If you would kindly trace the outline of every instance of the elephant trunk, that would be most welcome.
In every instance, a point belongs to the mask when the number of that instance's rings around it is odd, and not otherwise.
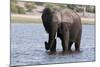
[[[50,33],[49,36],[48,42],[49,43],[45,42],[45,46],[46,50],[49,50],[53,47],[54,43],[55,39],[56,41],[57,36],[57,32],[53,33]]]

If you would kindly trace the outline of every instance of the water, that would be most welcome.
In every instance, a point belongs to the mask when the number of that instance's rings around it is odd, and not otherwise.
[[[95,59],[95,29],[94,25],[83,25],[82,28],[83,26],[82,32],[81,49],[82,52],[80,53],[76,53],[64,55],[58,55],[60,54],[52,55],[48,55],[44,48],[44,41],[47,41],[48,37],[48,35],[46,33],[42,24],[34,24],[30,23],[28,24],[12,23],[11,26],[11,65],[29,65],[44,64],[61,63],[77,62],[88,61],[94,61]],[[57,51],[62,51],[61,43],[59,37],[57,40]],[[74,49],[74,46],[71,48]]]

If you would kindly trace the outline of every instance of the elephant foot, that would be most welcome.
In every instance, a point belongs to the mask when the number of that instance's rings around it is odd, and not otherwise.
[[[75,53],[71,50],[67,50],[69,51],[62,51],[62,54],[70,54]]]
[[[56,51],[51,51],[47,53],[50,55],[56,55]]]
[[[76,52],[81,52],[80,49],[75,49]]]
[[[47,42],[45,40],[45,49],[48,50],[49,50],[49,47]]]
[[[59,52],[60,55],[64,55],[68,54],[68,51],[63,51]]]
[[[72,52],[72,50],[70,49],[68,49],[68,52]]]
[[[83,52],[80,50],[76,50],[76,54],[77,53]]]

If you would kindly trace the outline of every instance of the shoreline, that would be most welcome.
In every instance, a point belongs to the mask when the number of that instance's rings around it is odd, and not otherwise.
[[[11,23],[41,23],[42,22],[41,18],[41,14],[37,15],[32,16],[34,15],[30,15],[16,14],[11,14]],[[95,18],[89,18],[81,17],[82,24],[95,24]]]

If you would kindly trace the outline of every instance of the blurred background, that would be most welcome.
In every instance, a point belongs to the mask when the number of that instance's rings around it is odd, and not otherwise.
[[[87,24],[88,21],[88,24],[94,24],[95,12],[95,6],[91,5],[83,5],[69,4],[63,4],[53,3],[39,2],[33,2],[29,1],[25,2],[26,1],[21,1],[11,0],[11,20],[17,22],[25,22],[23,21],[30,22],[41,23],[41,16],[42,12],[45,7],[54,8],[52,7],[67,9],[72,9],[72,10],[77,12],[81,18],[82,19],[82,23],[85,24]]]

